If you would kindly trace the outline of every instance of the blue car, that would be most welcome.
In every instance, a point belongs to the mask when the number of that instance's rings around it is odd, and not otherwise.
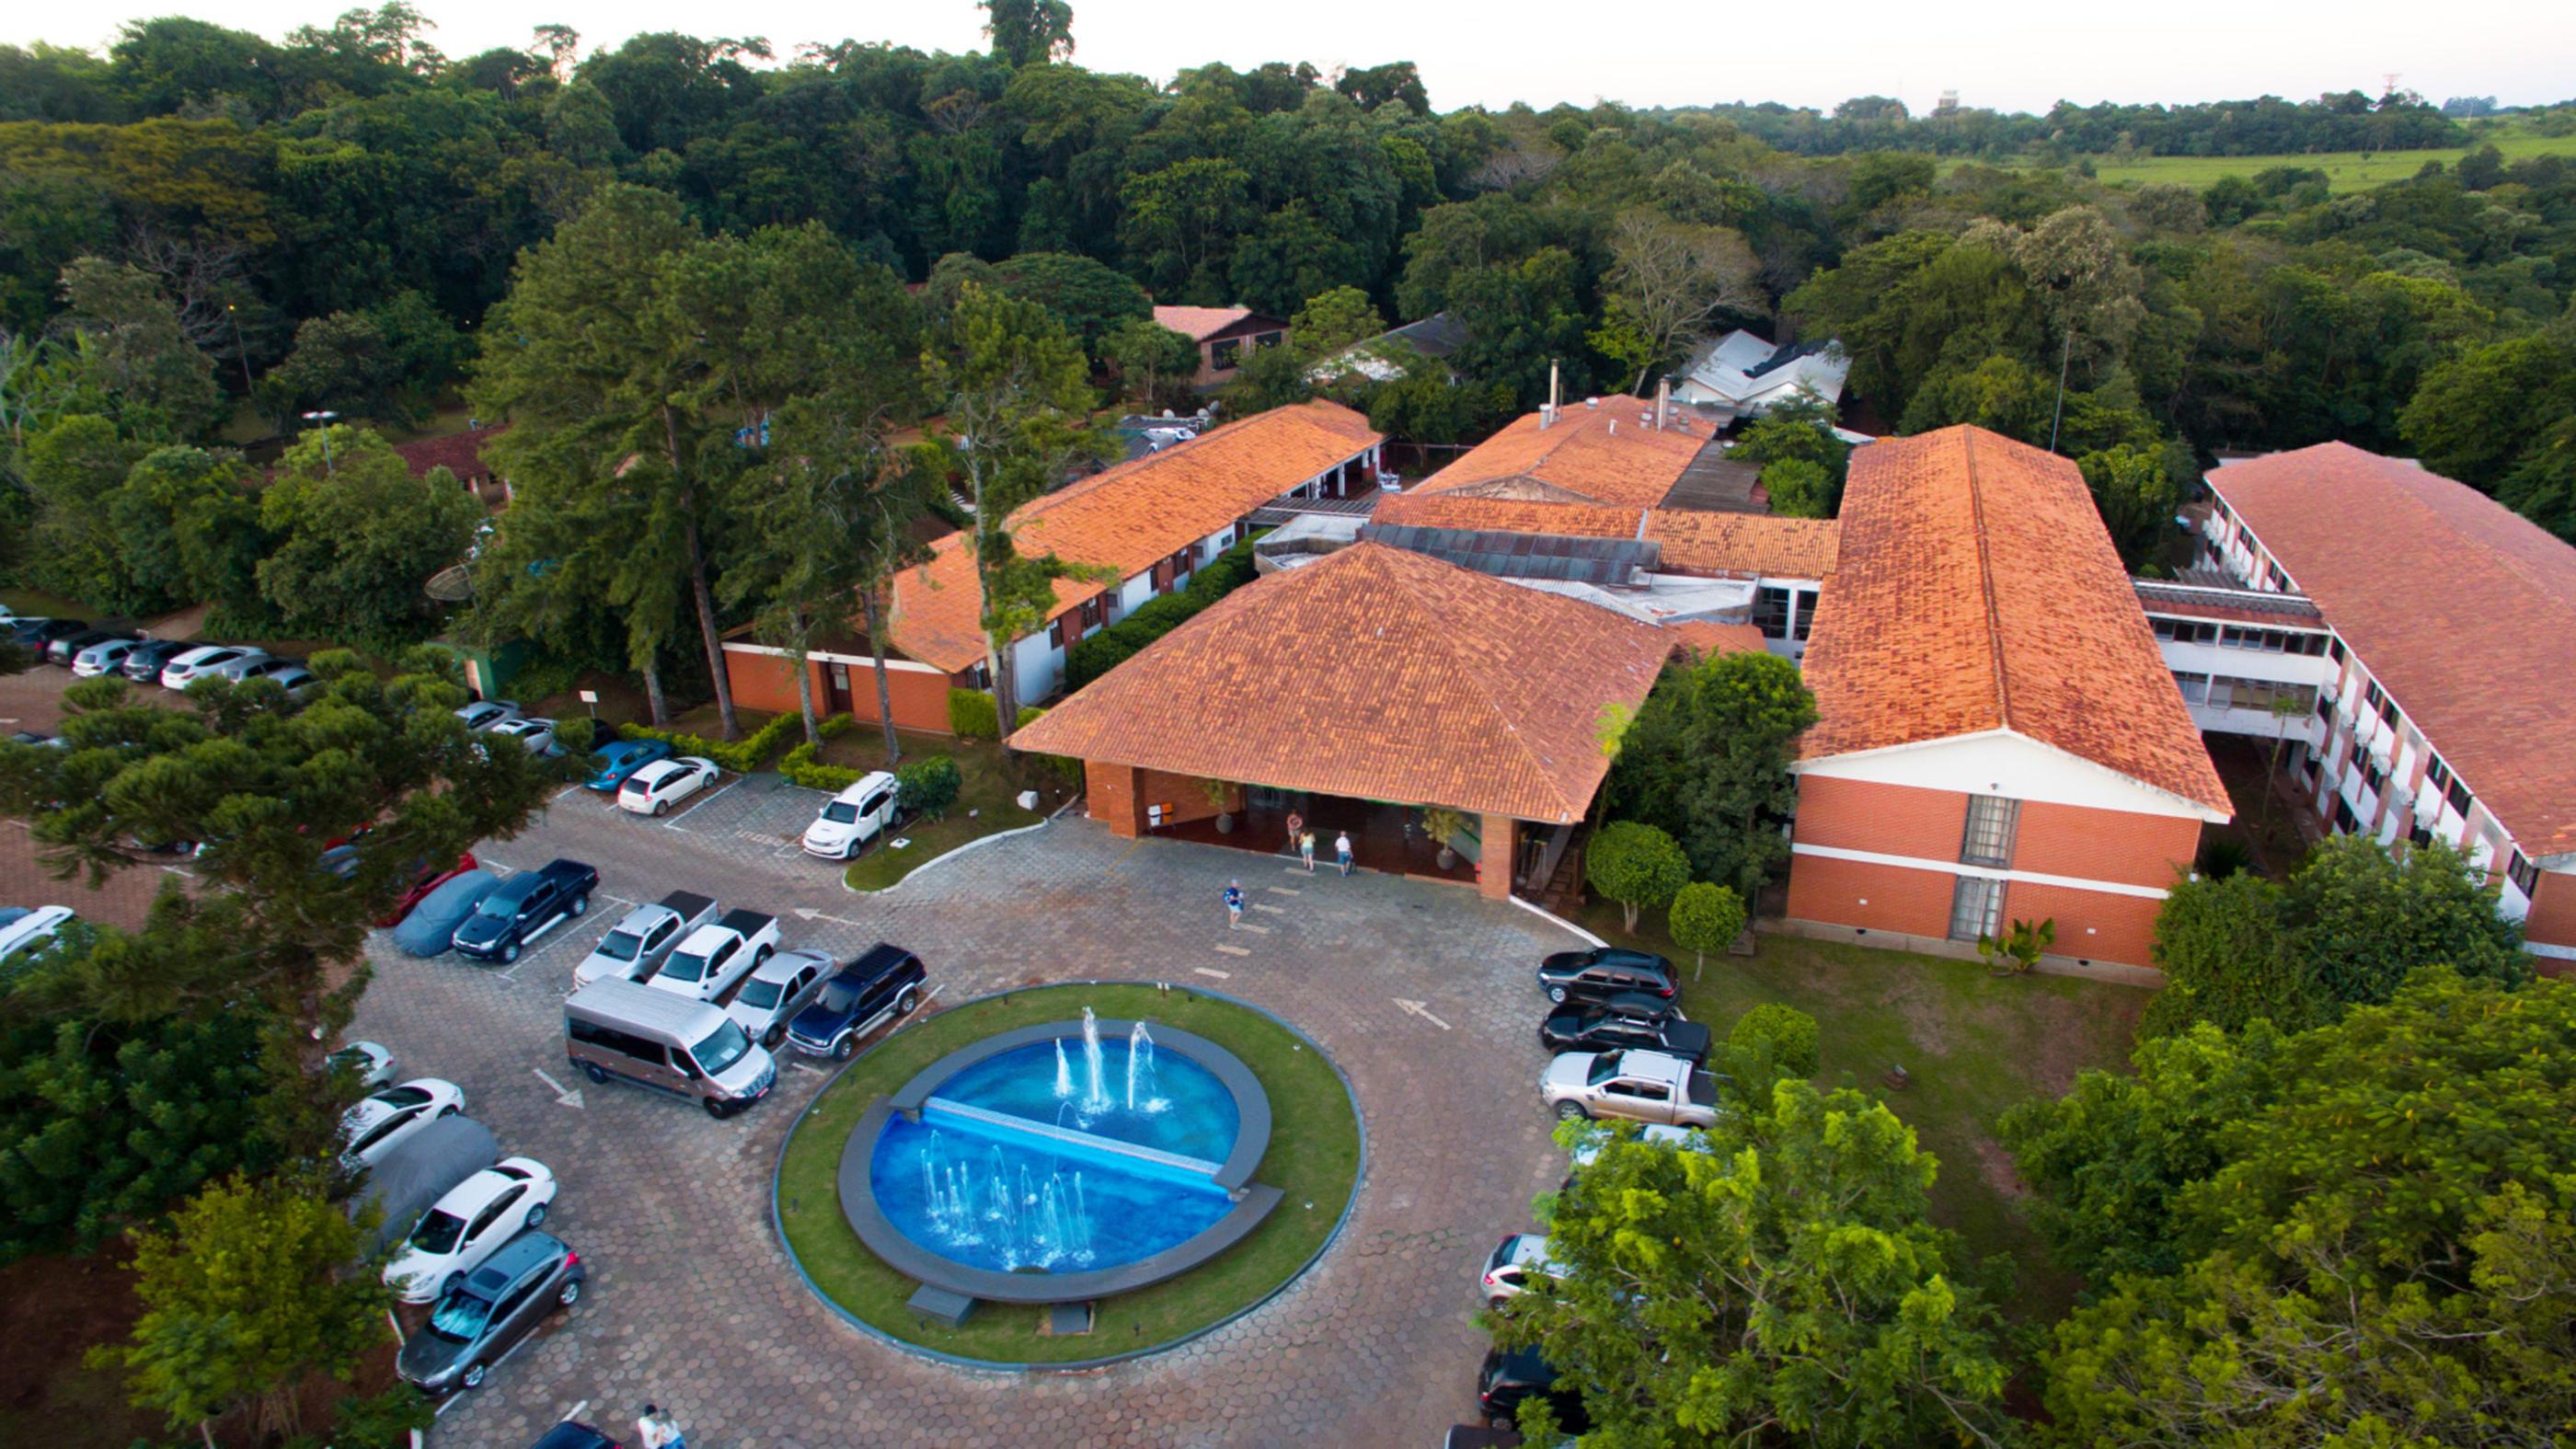
[[[594,757],[599,763],[599,771],[584,783],[593,791],[614,792],[638,769],[645,765],[671,757],[674,749],[669,743],[657,740],[619,740],[594,751]]]
[[[920,959],[907,950],[880,942],[849,963],[826,983],[814,1001],[796,1014],[788,1026],[788,1040],[805,1054],[846,1060],[855,1052],[858,1040],[878,1024],[908,1015],[916,1007],[926,974]]]

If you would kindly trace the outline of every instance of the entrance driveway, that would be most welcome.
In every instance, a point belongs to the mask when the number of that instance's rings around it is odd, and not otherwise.
[[[761,774],[662,822],[621,815],[587,792],[571,791],[526,836],[478,851],[488,863],[525,870],[564,854],[598,866],[603,897],[587,917],[507,970],[402,958],[378,941],[377,975],[351,1033],[391,1045],[405,1074],[454,1079],[504,1147],[548,1162],[564,1183],[550,1225],[593,1269],[582,1304],[441,1417],[436,1444],[522,1447],[579,1403],[592,1421],[624,1428],[647,1399],[673,1407],[699,1449],[894,1443],[1008,1445],[1435,1444],[1444,1426],[1470,1417],[1482,1336],[1470,1322],[1480,1258],[1500,1234],[1529,1227],[1528,1202],[1563,1171],[1537,1103],[1539,997],[1528,975],[1536,955],[1574,942],[1544,918],[1456,887],[1365,873],[1347,879],[1244,852],[1168,841],[1127,842],[1077,818],[984,845],[873,897],[843,891],[836,866],[797,855],[791,841],[821,798]],[[1316,1267],[1277,1299],[1221,1332],[1169,1355],[1086,1374],[1021,1376],[950,1368],[895,1350],[849,1327],[803,1288],[770,1227],[769,1177],[787,1128],[828,1078],[803,1063],[783,1070],[779,1094],[731,1122],[635,1088],[589,1086],[566,1068],[558,1008],[576,962],[626,904],[685,887],[781,915],[788,942],[846,955],[883,938],[921,953],[942,1004],[1010,986],[1091,979],[1155,979],[1232,994],[1278,1013],[1330,1051],[1354,1084],[1367,1136],[1368,1165],[1352,1220]],[[1238,877],[1253,903],[1241,930],[1228,930],[1219,894]]]

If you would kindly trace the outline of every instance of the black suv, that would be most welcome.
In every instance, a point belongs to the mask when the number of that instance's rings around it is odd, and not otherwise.
[[[1486,1355],[1478,1375],[1478,1400],[1489,1427],[1510,1429],[1516,1425],[1519,1405],[1532,1396],[1546,1396],[1551,1401],[1559,1428],[1574,1434],[1586,1433],[1591,1425],[1578,1393],[1570,1388],[1558,1390],[1556,1371],[1534,1349],[1509,1353],[1494,1348]]]
[[[1697,1062],[1705,1060],[1712,1043],[1708,1027],[1688,1021],[1670,1001],[1646,993],[1624,992],[1593,1005],[1576,1005],[1549,1015],[1538,1030],[1542,1046],[1552,1052],[1611,1052],[1632,1049],[1655,1050]]]
[[[882,1021],[907,1016],[916,1004],[927,972],[918,957],[909,951],[880,942],[839,970],[824,986],[813,1002],[798,1012],[788,1025],[787,1039],[802,1053],[846,1059],[855,1052],[858,1040]]]
[[[1554,953],[1544,958],[1537,971],[1537,980],[1551,1002],[1600,1001],[1622,993],[1639,993],[1669,1000],[1677,994],[1677,974],[1668,959],[1653,953],[1602,946],[1588,951]]]
[[[536,871],[517,874],[489,892],[453,933],[452,944],[461,954],[487,960],[516,962],[526,944],[557,923],[579,917],[587,910],[589,893],[598,886],[598,871],[589,865],[567,859],[555,859]]]

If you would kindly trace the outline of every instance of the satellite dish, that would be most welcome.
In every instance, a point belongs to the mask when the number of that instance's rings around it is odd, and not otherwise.
[[[431,577],[424,586],[425,593],[433,600],[449,603],[459,603],[471,599],[472,589],[469,570],[466,564],[457,564],[444,569]]]

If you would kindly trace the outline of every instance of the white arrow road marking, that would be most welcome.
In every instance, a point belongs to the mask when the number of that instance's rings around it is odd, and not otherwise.
[[[556,1094],[559,1103],[579,1109],[584,1106],[581,1090],[577,1089],[567,1090],[557,1081],[540,1069],[530,1069]]]
[[[864,927],[867,923],[828,914],[812,908],[794,908],[793,914],[809,923],[817,919],[857,927]]]
[[[1450,1030],[1450,1025],[1428,1011],[1426,1002],[1397,998],[1394,1003],[1402,1010],[1426,1020],[1445,1031]]]

